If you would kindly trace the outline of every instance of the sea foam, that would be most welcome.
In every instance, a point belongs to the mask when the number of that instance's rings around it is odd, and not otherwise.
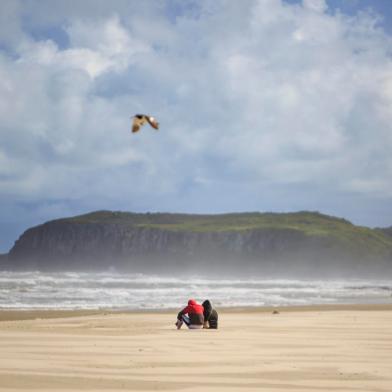
[[[344,280],[338,281],[275,279],[210,279],[196,276],[192,277],[161,277],[155,275],[127,274],[113,272],[87,273],[68,272],[64,273],[46,273],[31,271],[33,272],[0,272],[0,308],[5,309],[116,309],[127,310],[180,308],[190,297],[199,300],[210,299],[216,307],[232,307],[279,306],[325,304],[347,304],[392,303],[392,286],[390,282],[379,280]]]

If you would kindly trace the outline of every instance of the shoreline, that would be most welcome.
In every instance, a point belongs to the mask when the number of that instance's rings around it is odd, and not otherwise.
[[[137,309],[133,310],[121,309],[73,309],[75,310],[55,309],[0,309],[0,322],[7,321],[18,321],[42,319],[49,319],[68,318],[92,316],[123,315],[164,314],[164,315],[171,314],[176,315],[181,306],[179,308],[161,309]],[[280,313],[305,312],[320,312],[343,311],[392,311],[392,303],[388,304],[328,304],[277,306],[234,307],[217,307],[219,314],[252,313],[271,313],[276,310]]]

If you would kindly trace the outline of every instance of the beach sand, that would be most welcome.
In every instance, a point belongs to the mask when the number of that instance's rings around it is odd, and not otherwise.
[[[169,391],[288,391],[293,392],[316,391],[392,391],[392,307],[387,305],[369,306],[329,306],[298,308],[279,308],[279,314],[273,314],[269,308],[220,310],[220,330],[176,330],[174,325],[176,312],[137,312],[131,313],[101,312],[23,312],[0,311],[0,391],[117,391],[121,390],[144,391],[164,390]]]

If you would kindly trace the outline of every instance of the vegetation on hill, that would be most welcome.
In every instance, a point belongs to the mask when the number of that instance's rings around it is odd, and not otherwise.
[[[139,213],[103,211],[97,211],[91,213],[61,220],[60,221],[82,224],[118,224],[143,228],[151,228],[181,232],[217,232],[255,230],[293,230],[298,231],[309,237],[321,238],[330,242],[332,247],[342,247],[349,251],[356,253],[364,250],[375,255],[389,253],[392,249],[392,236],[384,230],[374,229],[354,225],[347,220],[315,212],[303,211],[291,213],[264,213],[254,212],[219,214],[215,215],[197,214],[155,213]]]
[[[376,230],[392,238],[392,227],[387,227],[389,228],[377,228]]]
[[[187,271],[213,270],[217,273],[222,270],[238,273],[251,273],[255,271],[277,275],[304,274],[308,276],[340,275],[360,276],[392,274],[392,235],[389,229],[373,229],[354,225],[347,220],[314,212],[303,211],[292,213],[265,213],[253,212],[210,215],[203,214],[143,213],[97,211],[83,215],[51,221],[25,231],[10,251],[7,263],[13,268],[58,269],[70,268],[98,270],[110,267],[140,272]]]
[[[61,221],[84,224],[93,223],[123,224],[132,226],[160,228],[178,231],[229,231],[244,230],[262,228],[287,228],[303,230],[309,233],[323,233],[331,230],[355,227],[349,221],[315,212],[277,213],[262,213],[256,212],[236,213],[209,215],[166,213],[137,213],[123,212],[97,211],[91,213],[70,218],[61,219]]]

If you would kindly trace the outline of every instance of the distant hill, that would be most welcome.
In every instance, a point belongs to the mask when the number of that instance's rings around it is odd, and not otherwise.
[[[110,268],[137,272],[172,273],[186,273],[219,274],[223,273],[285,275],[307,274],[311,276],[383,275],[392,271],[392,236],[389,229],[373,229],[353,225],[349,221],[315,212],[277,213],[260,213],[256,212],[207,215],[160,213],[141,213],[97,211],[83,215],[51,221],[29,229],[21,235],[9,253],[8,261],[2,264],[11,269],[72,270],[98,270]]]
[[[387,227],[389,228],[379,228],[375,229],[390,237],[392,237],[392,227]]]

